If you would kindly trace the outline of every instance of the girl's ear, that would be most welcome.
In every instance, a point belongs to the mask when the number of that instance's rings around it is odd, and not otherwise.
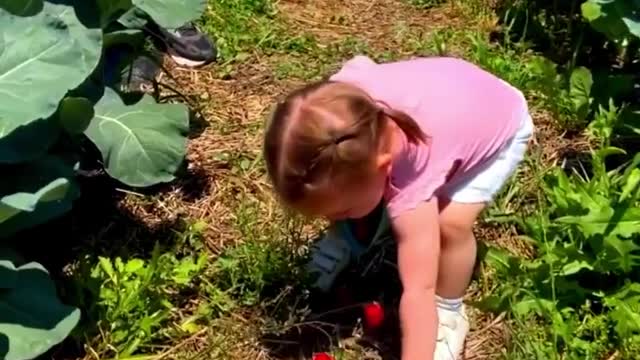
[[[388,175],[391,171],[393,156],[392,152],[390,151],[386,151],[379,153],[376,157],[376,168],[380,171]]]
[[[394,140],[392,126],[387,126],[387,129],[385,129],[385,133],[378,149],[376,157],[376,168],[386,174],[390,174],[393,158]]]
[[[392,119],[387,118],[385,122],[385,126],[383,130],[382,138],[379,145],[378,152],[376,158],[376,168],[388,174],[391,170],[391,167],[394,155],[394,147],[396,126]]]

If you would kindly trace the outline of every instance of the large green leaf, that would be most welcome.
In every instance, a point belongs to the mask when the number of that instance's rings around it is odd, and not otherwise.
[[[640,37],[640,3],[635,0],[617,0],[613,3],[618,14],[630,33],[636,37]]]
[[[42,10],[43,6],[43,0],[0,0],[0,9],[4,9],[6,11],[15,15],[24,16],[31,16],[36,14]]]
[[[143,43],[145,39],[144,34],[142,30],[134,29],[123,29],[105,34],[104,41],[105,48],[109,48],[110,46],[123,44],[127,44],[136,46]]]
[[[71,209],[72,203],[79,195],[79,191],[73,180],[73,168],[59,158],[52,156],[45,156],[32,163],[23,164],[18,166],[7,166],[2,169],[4,174],[0,179],[0,238],[11,235],[20,230],[39,224],[63,214]]]
[[[609,317],[616,323],[615,329],[619,336],[623,338],[635,335],[640,334],[640,284],[628,282],[622,289],[611,295],[604,298],[604,302],[610,309]]]
[[[16,123],[9,121],[2,123],[0,119],[0,163],[11,164],[29,161],[33,160],[45,154],[50,147],[59,137],[61,128],[55,120],[50,117],[45,119],[39,119],[21,124],[15,127]]]
[[[149,16],[145,12],[140,9],[136,7],[132,7],[118,18],[118,23],[127,28],[132,29],[136,29],[140,30],[145,28],[149,20]]]
[[[640,6],[637,2],[628,0],[587,0],[581,6],[583,16],[597,31],[601,32],[614,41],[620,43],[626,40],[631,36],[640,37],[640,20],[638,14],[640,10]]]
[[[102,44],[101,28],[97,27],[98,22],[93,17],[91,6],[82,1],[77,0],[77,5],[69,1],[60,0],[55,3],[45,2],[41,11],[31,16],[17,16],[0,8],[0,149],[2,143],[11,141],[13,145],[21,143],[21,149],[13,152],[11,157],[0,153],[0,162],[14,163],[32,159],[38,152],[31,148],[41,149],[45,147],[42,140],[48,131],[45,123],[31,124],[39,119],[47,118],[57,110],[58,104],[68,91],[81,84],[97,65],[101,54]],[[38,138],[28,142],[9,140],[17,132],[31,132]]]
[[[173,180],[175,174],[185,157],[189,118],[186,106],[179,104],[158,104],[147,94],[136,104],[126,105],[114,90],[107,88],[103,97],[95,106],[95,116],[85,134],[90,138],[101,152],[105,168],[109,175],[130,186],[143,187]]]
[[[0,293],[0,358],[7,360],[23,360],[36,358],[66,338],[77,324],[80,318],[80,313],[79,309],[62,304],[57,296],[55,287],[49,276],[48,272],[39,263],[29,263],[18,267],[4,256],[0,261],[0,278],[2,278]]]
[[[636,234],[640,225],[640,208],[614,209],[606,204],[602,204],[599,208],[591,208],[587,214],[579,216],[564,216],[556,219],[557,223],[571,224],[577,226],[583,233],[587,237],[600,235],[609,236],[619,236],[628,238]]]
[[[98,7],[100,11],[100,22],[102,27],[105,28],[112,21],[114,16],[122,12],[126,12],[133,7],[131,0],[96,0]]]
[[[570,98],[574,105],[574,109],[579,120],[584,120],[587,116],[589,112],[592,99],[591,98],[591,89],[593,85],[593,80],[591,72],[586,67],[578,67],[571,73],[570,80],[570,90],[569,92]]]
[[[205,9],[206,4],[206,0],[132,0],[133,4],[145,12],[157,23],[161,26],[169,29],[178,27],[199,17]]]

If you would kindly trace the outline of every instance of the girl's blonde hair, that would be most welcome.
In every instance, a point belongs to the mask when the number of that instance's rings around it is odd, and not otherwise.
[[[323,81],[308,85],[293,92],[277,105],[267,125],[264,144],[264,153],[268,175],[278,195],[287,203],[292,205],[298,203],[319,190],[334,186],[356,185],[370,173],[372,162],[379,149],[388,119],[393,120],[412,143],[426,142],[426,136],[415,121],[405,113],[378,105],[366,92],[355,86],[343,82]]]

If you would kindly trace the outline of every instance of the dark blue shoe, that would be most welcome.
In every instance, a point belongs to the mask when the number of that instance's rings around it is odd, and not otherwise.
[[[167,51],[172,59],[179,65],[190,67],[199,67],[210,63],[216,60],[217,56],[217,49],[215,43],[206,35],[198,30],[192,23],[188,23],[179,28],[170,30],[168,29],[159,28],[167,48]]]

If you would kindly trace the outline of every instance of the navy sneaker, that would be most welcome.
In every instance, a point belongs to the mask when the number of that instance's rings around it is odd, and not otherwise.
[[[206,35],[198,30],[193,23],[188,23],[178,28],[170,30],[158,27],[163,36],[163,39],[166,45],[168,54],[179,65],[190,67],[199,67],[215,61],[217,57],[217,49],[215,43]]]

